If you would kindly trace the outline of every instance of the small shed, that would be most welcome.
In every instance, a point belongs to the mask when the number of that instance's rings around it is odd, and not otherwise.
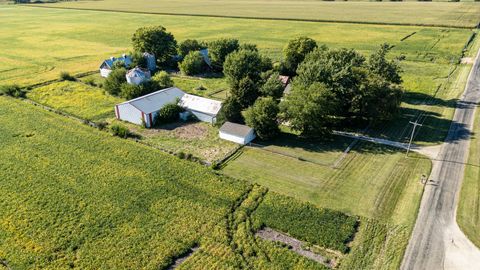
[[[146,81],[150,80],[151,76],[151,74],[149,70],[140,68],[139,67],[135,67],[135,68],[128,71],[126,75],[126,77],[127,83],[135,85],[138,85]]]
[[[254,130],[254,129],[245,125],[229,122],[225,122],[222,126],[219,131],[219,137],[225,140],[231,141],[236,143],[245,145],[246,144],[250,143],[256,136]]]
[[[122,56],[118,58],[112,57],[108,59],[104,60],[100,66],[100,73],[102,77],[108,77],[112,71],[113,67],[116,62],[123,62],[125,66],[125,67],[129,67],[133,62],[131,57],[125,54],[122,55]]]
[[[194,115],[201,121],[205,122],[212,123],[212,124],[216,122],[216,118],[222,106],[221,102],[216,100],[205,98],[189,94],[185,94],[180,100],[179,105],[187,111],[190,111]]]
[[[174,103],[185,95],[183,91],[175,87],[169,88],[154,92],[147,95],[130,100],[119,104],[115,106],[115,113],[117,119],[140,125],[144,122],[146,127],[151,127],[156,116],[161,108],[167,104]]]

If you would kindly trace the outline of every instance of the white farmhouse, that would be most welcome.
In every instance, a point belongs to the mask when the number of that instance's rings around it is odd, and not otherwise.
[[[175,87],[169,88],[154,92],[147,95],[130,100],[117,105],[115,107],[116,118],[125,121],[140,125],[144,122],[146,127],[151,127],[156,116],[161,108],[167,104],[174,103],[185,95],[183,91]]]
[[[217,115],[222,107],[222,103],[219,101],[201,97],[189,94],[185,94],[180,100],[179,105],[194,115],[201,121],[211,123],[215,123]]]
[[[127,83],[135,85],[138,85],[146,81],[150,80],[151,76],[151,74],[149,70],[140,68],[138,67],[136,67],[130,70],[126,73],[126,77]]]
[[[133,62],[131,57],[125,54],[123,54],[122,57],[118,58],[112,57],[109,59],[104,60],[100,66],[100,73],[102,77],[108,77],[112,70],[115,63],[120,61],[124,63],[125,67],[129,67],[132,63]]]
[[[247,144],[251,142],[256,137],[255,133],[253,129],[245,125],[238,124],[230,122],[225,122],[222,126],[219,131],[219,137],[225,140],[231,141],[240,144]]]

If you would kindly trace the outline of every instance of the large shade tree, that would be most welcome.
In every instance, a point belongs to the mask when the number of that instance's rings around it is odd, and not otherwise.
[[[317,43],[313,39],[306,37],[300,37],[290,40],[286,45],[283,50],[284,56],[284,64],[285,72],[289,75],[295,75],[298,66],[304,59],[307,54],[313,51],[317,47]]]
[[[164,65],[170,63],[176,54],[177,50],[177,43],[173,35],[169,32],[162,26],[152,26],[150,27],[144,27],[137,29],[132,38],[132,44],[135,51],[142,52],[146,52],[153,53],[157,60],[160,65]]]

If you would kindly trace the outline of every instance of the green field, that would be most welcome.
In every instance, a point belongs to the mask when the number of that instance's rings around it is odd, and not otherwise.
[[[27,98],[42,104],[73,115],[83,119],[87,119],[93,121],[98,121],[110,119],[115,117],[114,108],[115,105],[124,101],[124,100],[107,94],[101,89],[77,82],[63,81],[36,88],[31,91],[27,94]]]
[[[184,161],[130,141],[114,137],[90,127],[18,100],[0,96],[0,158],[0,187],[2,191],[0,198],[0,261],[12,269],[63,269],[68,268],[93,269],[164,269],[193,246],[199,246],[200,250],[185,263],[184,269],[196,268],[200,265],[243,266],[258,264],[264,269],[326,269],[323,266],[306,259],[272,242],[256,240],[252,229],[252,212],[261,205],[265,196],[279,198],[268,202],[280,214],[282,207],[277,201],[290,205],[292,212],[317,217],[308,221],[312,228],[304,231],[298,221],[282,229],[294,232],[297,238],[322,246],[342,250],[355,230],[356,217],[349,217],[342,213],[322,210],[277,194],[273,196],[265,187],[248,185],[244,182],[217,176],[208,169],[195,163]],[[281,224],[280,215],[266,217],[260,213],[255,218],[256,224]],[[201,264],[189,264],[196,261]]]
[[[480,4],[474,3],[454,3],[402,2],[342,2],[327,2],[311,0],[247,0],[225,1],[208,0],[200,2],[193,0],[180,0],[154,1],[144,0],[136,1],[135,5],[131,5],[131,1],[125,0],[104,0],[102,1],[83,1],[61,2],[48,5],[42,4],[41,6],[63,7],[72,8],[122,11],[131,12],[176,14],[210,15],[217,16],[231,16],[253,18],[265,18],[334,21],[379,23],[414,24],[441,25],[461,27],[475,27],[480,21]]]
[[[232,19],[112,13],[88,11],[47,9],[7,6],[2,6],[0,14],[0,39],[10,41],[0,44],[0,60],[3,64],[0,68],[0,83],[32,84],[57,78],[61,71],[67,71],[73,74],[96,70],[104,58],[131,50],[130,37],[139,26],[162,24],[180,40],[188,38],[211,40],[224,36],[237,38],[244,42],[257,43],[260,50],[276,60],[280,60],[282,48],[290,38],[305,34],[315,39],[320,43],[335,48],[345,47],[357,49],[364,53],[368,53],[384,42],[395,44],[394,55],[404,54],[407,60],[403,65],[406,71],[405,87],[410,91],[431,93],[436,89],[436,85],[447,75],[451,58],[457,58],[470,34],[470,30],[417,27],[323,23]],[[26,24],[23,19],[27,17],[36,24]],[[417,33],[402,42],[400,40],[413,32]],[[428,83],[418,84],[417,82],[433,82],[434,86]],[[86,21],[85,17],[95,18]],[[421,65],[421,72],[416,68]],[[41,26],[48,24],[48,28]]]

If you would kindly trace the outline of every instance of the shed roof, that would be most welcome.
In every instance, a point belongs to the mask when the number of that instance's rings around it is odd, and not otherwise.
[[[220,129],[220,133],[221,132],[237,136],[242,137],[244,137],[248,135],[253,129],[250,127],[245,125],[229,122],[225,122]]]
[[[146,114],[158,111],[161,108],[167,104],[171,103],[175,103],[177,99],[179,99],[186,94],[180,89],[175,87],[171,87],[148,94],[122,103],[118,105],[129,104],[135,107],[139,110]]]
[[[285,88],[288,84],[290,80],[290,77],[288,76],[281,75],[278,77],[281,82],[282,82],[284,86]]]
[[[185,108],[186,109],[199,112],[208,114],[213,116],[217,115],[220,110],[223,104],[219,101],[201,97],[193,95],[187,94],[185,94],[181,99],[179,105]]]
[[[212,66],[212,65],[211,61],[209,57],[209,53],[208,49],[203,49],[199,51],[203,58],[205,63],[210,67]]]

